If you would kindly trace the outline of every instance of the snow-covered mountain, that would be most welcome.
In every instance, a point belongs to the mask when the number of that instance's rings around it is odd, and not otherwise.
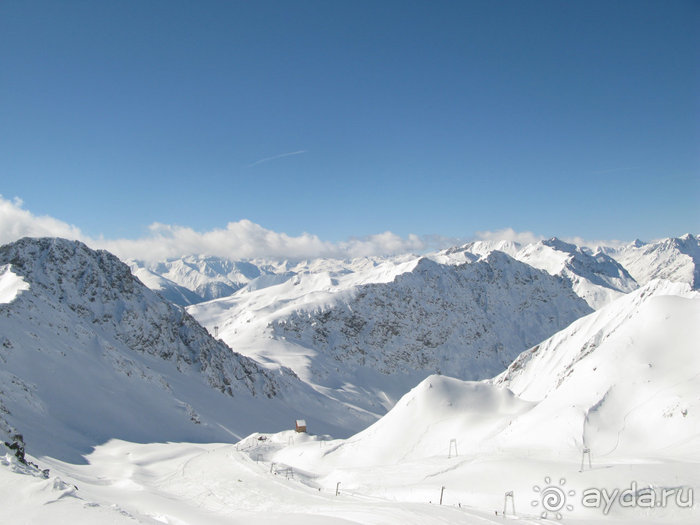
[[[168,279],[144,267],[141,267],[131,263],[130,266],[132,273],[136,277],[150,289],[159,293],[162,297],[176,305],[185,306],[201,302],[204,299],[195,292]]]
[[[571,281],[575,292],[585,299],[592,308],[596,309],[656,278],[688,283],[697,288],[698,277],[699,237],[688,234],[678,238],[670,238],[648,244],[636,241],[625,247],[599,246],[593,249],[576,245],[554,238],[528,244],[504,240],[479,240],[423,256],[441,264],[454,265],[475,262],[495,251],[503,252],[520,261]],[[421,256],[409,254],[397,257],[367,257],[350,260],[320,259],[301,261],[264,260],[234,261],[212,256],[191,256],[155,263],[133,260],[127,261],[134,273],[146,284],[173,302],[184,306],[231,295],[246,286],[263,287],[303,274],[327,273],[335,275],[354,273],[361,275],[378,266],[389,266],[418,260]]]
[[[700,293],[692,291],[687,284],[655,280],[604,308],[574,323],[566,329],[520,356],[494,383],[508,387],[522,399],[539,402],[537,407],[511,429],[513,440],[529,435],[540,445],[560,449],[573,446],[588,447],[598,455],[656,455],[700,458],[700,356],[697,345],[700,335]]]
[[[272,335],[320,351],[345,367],[366,366],[387,374],[403,373],[418,370],[433,370],[464,378],[487,377],[511,361],[519,351],[589,311],[564,282],[550,277],[499,252],[493,252],[483,260],[459,266],[444,266],[423,257],[411,271],[398,275],[392,282],[362,285],[356,289],[353,297],[327,308],[299,310],[272,323]]]
[[[198,286],[235,278],[239,289],[229,296],[189,306],[189,312],[213,333],[217,332],[231,347],[271,368],[288,367],[318,391],[379,415],[392,406],[403,393],[429,373],[440,372],[463,379],[485,379],[500,372],[519,352],[539,342],[586,313],[602,307],[640,287],[622,263],[613,258],[613,249],[580,247],[554,238],[524,245],[510,241],[477,241],[424,256],[378,257],[349,260],[321,259],[309,261],[251,261],[239,263],[208,257],[190,258],[147,266],[132,266],[147,282],[167,296],[184,295],[176,286],[194,293]],[[591,307],[585,310],[570,292],[563,293],[561,287],[546,287],[549,300],[541,300],[542,295],[531,281],[544,278],[538,268],[563,283]],[[686,254],[666,249],[666,256],[652,260],[654,265],[687,268]],[[686,236],[684,246],[698,241],[695,237]],[[682,272],[676,271],[667,276],[683,280]],[[246,278],[231,269],[247,268]],[[668,240],[661,244],[679,245],[678,240]],[[516,273],[502,272],[503,268],[517,268]],[[495,264],[497,277],[490,276]]]
[[[233,261],[221,257],[207,256],[186,256],[182,258],[153,263],[139,260],[126,260],[135,275],[151,288],[157,290],[168,299],[180,305],[187,305],[231,295],[246,284],[262,275],[273,273],[251,262]]]
[[[570,281],[575,292],[587,302],[594,310],[601,307],[618,297],[635,289],[639,286],[625,268],[599,248],[594,251],[568,243],[556,238],[552,238],[535,243],[524,245],[510,241],[477,241],[429,255],[432,259],[445,264],[461,264],[475,261],[495,251],[503,251],[516,259],[554,275],[560,276]]]
[[[562,454],[577,458],[587,446],[598,462],[616,457],[700,458],[700,354],[697,347],[700,334],[700,293],[691,291],[687,284],[653,281],[644,287],[577,321],[558,333],[523,353],[502,373],[490,380],[475,382],[434,375],[427,378],[403,397],[388,414],[372,426],[319,456],[317,467],[332,468],[356,466],[375,466],[419,459],[447,453],[450,440],[455,438],[461,450],[489,454],[527,449],[529,454]],[[279,460],[294,465],[292,456],[280,455]]]
[[[575,292],[587,301],[589,305],[595,309],[602,307],[616,298],[637,288],[638,284],[622,266],[600,250],[593,252],[555,238],[551,238],[525,247],[516,254],[516,258],[535,267],[543,269],[554,275],[559,275],[570,281]]]
[[[430,373],[438,372],[466,379],[481,379],[493,376],[505,368],[518,353],[591,311],[590,307],[573,292],[568,282],[515,260],[501,252],[493,252],[484,259],[470,264],[444,266],[425,257],[404,262],[388,261],[373,267],[369,273],[356,272],[342,275],[324,273],[302,274],[279,284],[258,289],[243,289],[230,297],[189,307],[189,311],[211,330],[217,325],[221,337],[239,351],[260,361],[290,367],[301,378],[321,391],[380,414],[413,385]]]
[[[554,454],[579,460],[584,447],[589,449],[597,462],[628,458],[700,459],[700,354],[696,343],[700,338],[700,293],[691,290],[687,284],[657,280],[580,319],[541,343],[524,352],[503,372],[492,379],[476,382],[435,375],[428,377],[403,397],[387,415],[367,429],[319,456],[317,468],[349,467],[353,465],[376,466],[420,459],[447,453],[450,440],[455,439],[461,449],[485,455],[527,450],[527,455],[545,457]],[[291,456],[279,456],[280,461],[294,464]]]
[[[282,264],[247,283],[233,295],[193,306],[188,309],[263,363],[264,367],[215,340],[185,312],[146,288],[114,257],[66,240],[25,240],[0,248],[0,411],[3,439],[16,430],[24,432],[31,460],[51,469],[50,476],[19,462],[12,450],[0,443],[0,520],[134,523],[281,523],[503,523],[504,493],[511,523],[532,523],[534,519],[595,523],[610,519],[625,525],[651,520],[660,523],[697,523],[699,509],[675,497],[669,505],[646,509],[615,500],[607,510],[582,506],[581,494],[592,487],[625,490],[632,481],[645,489],[687,496],[700,488],[700,353],[700,295],[687,284],[654,280],[594,311],[573,291],[570,279],[544,271],[484,245],[479,254],[457,249],[442,260],[414,257]],[[527,335],[590,312],[524,352],[495,378],[471,382],[430,373],[438,366],[444,374],[503,367],[498,344],[527,344]],[[273,431],[290,427],[296,417],[305,417],[312,433],[252,434],[235,445],[220,444],[254,430]],[[567,505],[543,513],[544,491],[562,487]],[[346,440],[314,435],[324,431],[340,437],[353,427],[364,427],[386,408],[392,408],[383,418]],[[589,448],[593,468],[580,468],[583,449]],[[299,373],[299,378],[282,366],[286,362]]]
[[[636,240],[628,245],[616,248],[603,247],[601,250],[615,259],[631,274],[638,283],[645,284],[654,279],[665,279],[676,282],[684,282],[689,284],[695,289],[700,289],[700,236],[687,234],[677,238],[669,238],[650,243],[646,243]]]
[[[114,438],[145,442],[169,440],[219,441],[246,434],[260,428],[281,429],[291,425],[295,417],[307,417],[320,430],[347,433],[348,429],[372,421],[361,413],[344,408],[339,415],[328,409],[326,421],[320,409],[334,406],[332,401],[309,389],[288,369],[267,370],[215,339],[184,310],[169,303],[134,278],[126,265],[107,252],[91,250],[81,243],[57,239],[25,239],[0,247],[0,296],[0,408],[5,436],[19,430],[33,454],[75,459],[98,443]]]
[[[580,504],[582,491],[591,487],[629,487],[632,479],[636,485],[674,493],[683,490],[686,502],[700,486],[696,463],[700,460],[700,359],[697,343],[700,338],[700,295],[686,284],[656,280],[580,320],[522,354],[503,373],[491,380],[472,382],[436,375],[430,376],[405,395],[383,419],[349,439],[333,441],[320,448],[311,443],[276,448],[267,454],[267,460],[309,473],[321,487],[337,482],[349,492],[407,501],[435,498],[447,486],[451,504],[467,505],[469,509],[503,509],[503,493],[514,492],[518,517],[556,517],[558,511],[572,518],[628,520],[632,523],[651,519],[671,523],[696,523],[699,508],[677,502],[653,510],[617,503],[603,515],[598,508],[585,508]],[[570,505],[548,513],[529,508],[542,502],[532,485],[549,482],[550,476],[557,476],[554,484],[567,485]]]
[[[297,275],[316,274],[328,274],[337,277],[355,273],[356,280],[383,280],[381,273],[374,270],[379,266],[390,268],[408,261],[415,262],[418,257],[411,254],[391,257],[363,257],[347,260],[333,258],[290,261],[290,260],[259,259],[244,261],[236,261],[214,256],[188,256],[156,263],[131,259],[126,261],[134,274],[145,284],[175,304],[186,306],[219,298],[227,297],[244,288],[251,290],[279,284]]]

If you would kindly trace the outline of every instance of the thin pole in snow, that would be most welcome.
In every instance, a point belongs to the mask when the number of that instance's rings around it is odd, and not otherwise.
[[[584,469],[586,456],[588,457],[588,461],[589,469],[590,471],[592,468],[591,459],[590,448],[584,448],[582,453],[581,466],[580,471],[581,473]]]
[[[504,505],[503,514],[504,518],[506,516],[507,508],[507,502],[510,497],[511,504],[512,514],[515,515],[514,500],[514,495],[513,491],[509,491],[505,493],[504,500]]]
[[[457,445],[457,440],[454,438],[450,440],[450,442],[448,455],[448,459],[452,457],[452,452],[454,446],[454,453],[455,457],[458,456]]]

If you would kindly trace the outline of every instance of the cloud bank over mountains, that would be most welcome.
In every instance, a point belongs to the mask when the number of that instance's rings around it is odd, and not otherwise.
[[[422,235],[410,234],[404,237],[390,231],[336,242],[322,240],[317,235],[306,233],[296,236],[271,230],[245,219],[229,223],[223,228],[217,228],[203,232],[184,226],[155,223],[149,226],[149,232],[146,236],[135,239],[110,239],[88,236],[78,227],[49,216],[39,216],[24,208],[20,198],[9,200],[0,195],[0,244],[12,242],[23,237],[59,237],[81,241],[93,248],[108,250],[123,259],[134,258],[154,261],[196,254],[214,255],[234,259],[272,258],[295,259],[310,259],[322,257],[343,258],[418,253],[458,245],[471,240],[511,240],[525,244],[539,241],[545,237],[529,232],[518,232],[510,228],[494,231],[480,231],[470,238],[456,238],[437,235]],[[577,244],[599,244],[589,243],[577,238]]]
[[[229,223],[224,227],[202,232],[184,226],[155,223],[149,226],[149,235],[135,239],[111,239],[89,237],[78,227],[49,216],[39,216],[24,208],[22,200],[17,198],[10,200],[0,196],[0,244],[12,242],[22,237],[61,237],[84,242],[91,247],[105,249],[122,258],[134,258],[158,260],[192,254],[205,254],[240,259],[264,257],[298,259],[324,257],[344,258],[377,255],[389,255],[408,252],[418,252],[435,247],[441,247],[455,240],[436,236],[419,237],[413,234],[403,237],[388,231],[360,238],[353,238],[340,242],[324,241],[315,235],[307,233],[295,236],[269,230],[246,219]]]

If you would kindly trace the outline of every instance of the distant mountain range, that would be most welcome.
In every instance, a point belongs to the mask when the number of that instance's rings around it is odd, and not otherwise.
[[[700,236],[687,234],[680,237],[645,243],[638,240],[621,247],[599,246],[594,248],[582,247],[553,238],[530,244],[522,244],[511,241],[478,241],[424,255],[438,263],[454,265],[472,262],[494,251],[501,251],[520,261],[571,281],[576,293],[585,299],[591,307],[596,308],[657,278],[666,279],[676,282],[686,282],[696,289],[700,286]],[[214,256],[191,256],[153,263],[133,259],[126,261],[136,276],[149,286],[177,304],[185,306],[228,296],[247,286],[260,287],[269,286],[297,274],[325,272],[344,274],[365,272],[369,269],[384,265],[389,267],[398,263],[419,259],[418,255],[403,255],[398,257],[372,257],[349,260],[323,259],[308,261],[287,261],[266,260],[234,261]],[[368,272],[369,279],[374,279],[381,272]]]
[[[553,239],[531,244],[477,242],[430,254],[338,260],[286,261],[230,261],[213,257],[188,257],[150,265],[130,260],[128,266],[105,251],[93,251],[81,243],[57,239],[25,239],[0,247],[0,434],[6,439],[19,430],[33,454],[78,461],[92,447],[114,437],[139,442],[171,440],[218,441],[236,439],[256,430],[273,431],[291,427],[295,418],[304,418],[313,430],[344,437],[366,427],[391,409],[402,395],[431,374],[439,373],[465,380],[483,380],[498,375],[523,399],[539,398],[523,387],[522,360],[544,353],[542,341],[561,336],[576,320],[653,293],[685,286],[683,295],[698,287],[698,236],[688,235],[649,244],[636,242],[624,247],[588,249]],[[564,384],[570,371],[552,366],[538,371],[537,384]]]

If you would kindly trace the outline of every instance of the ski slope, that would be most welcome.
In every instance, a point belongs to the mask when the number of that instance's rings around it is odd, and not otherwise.
[[[6,449],[0,449],[0,518],[28,521],[60,519],[74,523],[251,523],[453,523],[502,523],[505,501],[507,523],[694,523],[700,518],[700,509],[693,498],[700,492],[700,366],[696,343],[700,338],[700,295],[686,284],[655,281],[584,317],[524,353],[496,378],[482,381],[464,381],[440,375],[431,375],[400,399],[388,414],[366,429],[345,440],[318,433],[300,434],[290,430],[276,433],[254,433],[235,443],[136,443],[113,439],[95,447],[79,464],[46,456],[29,458],[50,471],[48,479],[18,462]],[[619,493],[632,488],[650,490],[658,498],[665,491],[671,495],[665,504],[649,508],[615,499],[599,507],[582,504],[584,491],[607,489]],[[554,510],[545,494],[563,486],[564,505]],[[590,462],[582,462],[584,448],[590,449]]]

